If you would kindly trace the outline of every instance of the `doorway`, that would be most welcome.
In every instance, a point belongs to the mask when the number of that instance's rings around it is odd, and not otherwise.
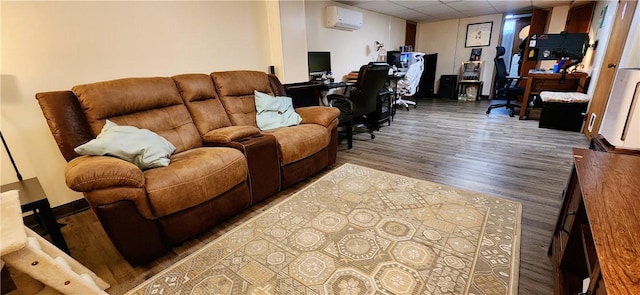
[[[525,13],[527,14],[506,15],[504,21],[503,29],[502,31],[501,46],[505,48],[505,54],[503,58],[507,66],[507,70],[510,76],[519,76],[519,68],[520,60],[526,44],[526,40],[528,36],[528,29],[531,23],[531,13]]]

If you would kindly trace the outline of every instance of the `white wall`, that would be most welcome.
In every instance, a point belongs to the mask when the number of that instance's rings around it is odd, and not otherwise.
[[[553,34],[557,34],[564,31],[568,14],[570,7],[569,5],[564,5],[562,6],[557,6],[552,8],[549,15],[546,33]]]
[[[434,90],[437,94],[439,87],[439,80],[442,75],[458,75],[460,64],[456,63],[457,35],[460,19],[453,20],[449,20],[427,23],[419,23],[417,27],[416,46],[416,50],[430,54],[437,53],[437,59],[435,79]],[[485,54],[483,51],[483,58]]]
[[[375,41],[384,42],[388,48],[396,48],[404,43],[405,20],[363,10],[365,24],[362,29],[350,32],[337,30],[324,27],[324,7],[339,4],[329,1],[219,1],[171,2],[157,1],[123,2],[119,1],[11,2],[2,1],[0,25],[2,29],[0,53],[1,111],[0,127],[24,178],[38,177],[53,207],[82,198],[81,194],[69,190],[64,183],[65,162],[56,145],[34,96],[38,92],[69,89],[74,85],[127,77],[144,76],[168,76],[185,73],[208,73],[214,71],[242,69],[268,71],[269,65],[275,65],[276,73],[283,83],[304,81],[308,79],[306,51],[311,50],[327,50],[332,52],[334,72],[338,78],[370,61],[373,55],[370,51]],[[1,153],[1,183],[6,184],[17,180],[4,148]]]
[[[77,84],[134,76],[167,76],[184,73],[207,73],[218,70],[247,69],[266,71],[271,63],[266,7],[265,2],[257,1],[146,2],[57,2],[2,2],[1,13],[1,130],[24,177],[38,177],[50,199],[51,205],[55,206],[81,198],[80,194],[71,191],[65,186],[63,174],[65,163],[50,133],[34,96],[36,92],[68,89]],[[16,181],[16,176],[2,148],[2,184]]]
[[[283,69],[283,74],[279,76],[283,83],[290,83],[304,81],[308,80],[307,55],[306,15],[304,1],[281,1],[279,6],[281,13],[280,20],[281,24],[282,36]]]
[[[264,45],[263,51],[264,50],[270,53],[271,64],[274,68],[274,74],[279,77],[283,76],[284,69],[283,66],[284,62],[283,49],[283,34],[281,24],[281,9],[278,1],[269,1],[265,3],[266,7],[268,29],[269,33],[269,43]]]
[[[620,67],[627,68],[640,68],[640,8],[636,8],[629,32],[621,59],[620,63]]]
[[[404,45],[405,29],[406,20],[372,12],[330,1],[305,1],[307,45],[308,51],[331,51],[332,72],[337,80],[342,80],[343,76],[354,70],[358,70],[360,66],[376,59],[375,41],[383,42],[387,50],[397,49],[400,45]],[[358,11],[363,12],[363,27],[357,30],[349,31],[330,28],[325,26],[326,14],[326,6],[339,6]]]
[[[552,8],[548,18],[548,22],[546,26],[546,33],[551,34],[557,34],[564,31],[568,14],[570,8],[569,4]],[[538,63],[538,68],[549,70],[553,70],[553,67],[556,63],[556,61],[550,60],[543,60]]]
[[[491,85],[493,78],[494,67],[493,62],[501,35],[503,18],[502,13],[484,16],[418,24],[416,47],[417,51],[421,51],[429,54],[438,53],[438,59],[436,69],[436,92],[439,86],[439,79],[441,75],[460,75],[462,61],[468,61],[472,48],[465,48],[465,43],[467,28],[468,24],[488,22],[493,22],[490,46],[482,47],[482,52],[481,59],[484,67],[481,78],[484,83],[482,94],[488,96],[491,92]]]
[[[584,62],[586,72],[590,73],[591,81],[592,83],[589,87],[587,95],[592,98],[595,90],[595,84],[598,80],[603,63],[604,55],[606,51],[615,17],[618,6],[617,1],[597,1],[594,9],[594,13],[589,34],[592,38],[591,43],[598,41],[598,45],[595,50],[589,49],[592,52],[589,60]],[[601,15],[605,6],[607,7],[605,15]],[[603,18],[602,23],[602,29],[599,24],[601,17]]]

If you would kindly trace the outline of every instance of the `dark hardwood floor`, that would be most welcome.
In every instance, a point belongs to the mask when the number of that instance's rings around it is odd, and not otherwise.
[[[339,147],[338,162],[334,167],[347,162],[421,179],[519,201],[523,206],[519,288],[519,294],[553,294],[552,266],[547,251],[561,202],[561,194],[569,177],[572,161],[572,147],[588,147],[588,142],[582,133],[537,128],[538,121],[523,121],[510,117],[505,109],[495,109],[489,116],[484,113],[490,101],[466,102],[442,99],[419,100],[418,108],[409,110],[399,109],[391,125],[382,127],[373,140],[366,134],[354,135],[353,149],[347,150],[344,140]],[[202,247],[228,230],[279,202],[332,168],[296,185],[203,234],[177,247],[171,252],[147,266],[132,268],[116,252],[91,211],[86,211],[59,220],[67,225],[62,229],[73,256],[112,285],[108,292],[112,294],[121,294]]]

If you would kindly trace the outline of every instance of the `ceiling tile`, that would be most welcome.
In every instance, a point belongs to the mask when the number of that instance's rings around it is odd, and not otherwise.
[[[419,22],[427,22],[438,21],[442,20],[433,16],[425,15],[424,16],[418,19],[412,19],[412,21]]]
[[[457,2],[447,3],[448,6],[454,9],[459,11],[464,12],[472,10],[481,9],[489,7],[489,8],[493,9],[493,7],[489,5],[488,1],[482,1],[463,1]]]
[[[420,12],[431,16],[439,20],[454,19],[467,17],[464,14],[451,8],[444,4],[435,5],[426,7],[421,7],[414,9]]]
[[[429,6],[436,5],[440,4],[440,2],[436,0],[416,1],[396,1],[394,0],[390,2],[393,2],[404,7],[413,9],[414,8],[424,7]]]
[[[564,5],[579,5],[589,0],[366,0],[337,0],[337,2],[384,14],[418,22],[421,21],[431,21],[470,17],[501,13],[528,12],[534,7],[545,9],[552,7]]]
[[[568,5],[572,5],[570,4],[574,1],[559,1],[541,0],[532,0],[532,1],[534,7],[543,8],[549,8],[557,6]]]
[[[397,17],[408,20],[416,21],[420,20],[421,21],[438,20],[438,19],[419,12],[412,10],[408,9],[406,10],[393,12],[391,15]]]
[[[443,13],[455,13],[459,11],[457,11],[444,4],[437,4],[439,5],[435,5],[423,7],[419,7],[414,10],[431,15],[435,15]]]
[[[529,1],[491,1],[491,5],[499,12],[513,12],[531,9],[531,2]]]
[[[434,17],[440,19],[438,20],[443,20],[456,19],[463,18],[467,17],[467,16],[460,12],[455,11],[457,12],[445,13],[439,13],[436,15],[434,15]]]
[[[340,1],[335,1],[337,2],[345,4],[354,6],[365,3],[369,2],[373,2],[375,1],[370,1],[352,0],[342,0]]]
[[[481,8],[473,10],[466,11],[462,11],[465,15],[469,17],[482,16],[494,14],[502,13],[495,10],[494,8],[490,7],[484,7],[486,8]]]
[[[358,7],[364,9],[385,13],[404,10],[407,8],[389,1],[371,1],[373,2],[368,2],[356,5]]]

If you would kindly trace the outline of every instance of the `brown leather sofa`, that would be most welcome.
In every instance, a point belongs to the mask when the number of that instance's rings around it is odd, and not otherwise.
[[[295,110],[303,119],[300,125],[260,131],[256,124],[254,90],[274,95],[285,95],[283,86],[275,76],[255,71],[230,71],[207,74],[185,74],[172,77],[128,78],[76,86],[70,91],[43,92],[35,95],[62,154],[68,162],[65,172],[66,183],[73,190],[82,192],[111,240],[125,259],[134,266],[147,263],[163,254],[175,245],[225,220],[246,208],[315,173],[336,162],[338,109],[327,107],[304,107]],[[176,147],[169,166],[143,170],[126,161],[107,156],[79,156],[74,148],[96,137],[100,132],[107,119],[119,125],[128,125],[151,130],[164,137]]]

